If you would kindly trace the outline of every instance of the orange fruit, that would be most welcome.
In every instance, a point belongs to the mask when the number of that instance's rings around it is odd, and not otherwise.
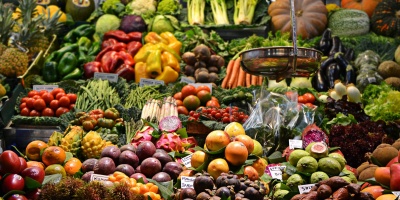
[[[220,174],[224,172],[227,173],[229,172],[229,166],[226,160],[222,158],[218,158],[213,160],[208,164],[207,171],[214,179],[215,181],[220,175]]]
[[[238,135],[232,140],[242,142],[246,147],[248,151],[249,155],[250,154],[253,152],[254,148],[254,144],[253,140],[250,136],[246,135]]]
[[[228,144],[225,149],[225,157],[227,161],[231,164],[235,166],[238,166],[244,164],[248,157],[248,151],[246,147],[243,143],[238,141],[235,141]]]
[[[230,142],[230,136],[224,131],[220,130],[216,130],[211,132],[210,132],[207,136],[205,140],[205,145],[207,149],[211,151],[215,151],[227,146]]]
[[[390,167],[378,167],[375,171],[374,176],[376,181],[384,185],[389,186],[390,184]]]
[[[375,199],[376,199],[383,194],[384,188],[383,188],[380,186],[370,186],[365,188],[360,192],[367,192],[371,194],[374,198]]]
[[[196,95],[199,91],[203,90],[208,91],[210,93],[211,93],[211,89],[207,86],[205,85],[201,85],[197,87],[196,90]]]
[[[193,168],[197,168],[201,166],[207,159],[208,156],[207,155],[204,151],[197,151],[193,153],[191,159],[191,165]]]
[[[63,164],[66,158],[66,152],[61,147],[55,146],[50,146],[43,151],[42,158],[42,162],[47,166],[54,164]]]
[[[44,164],[42,162],[34,161],[27,161],[27,168],[32,167],[38,167],[43,169],[44,171],[45,167]]]
[[[65,169],[67,175],[73,175],[78,172],[81,168],[82,167],[82,163],[79,159],[75,158],[73,158],[69,159],[64,165],[64,169]]]
[[[266,160],[262,159],[263,158],[258,158],[256,161],[255,160],[251,166],[257,171],[259,176],[261,177],[265,172],[266,166],[267,168],[267,164]]]
[[[183,101],[183,105],[190,111],[195,110],[199,107],[201,103],[200,104],[200,100],[197,96],[193,95],[188,95],[190,96],[185,97]]]
[[[185,99],[187,96],[192,95],[196,95],[196,88],[192,85],[186,85],[182,88],[181,92],[182,96],[182,99]]]
[[[248,177],[251,181],[254,181],[259,179],[259,174],[255,168],[251,166],[246,166],[244,169],[244,170],[243,174]]]
[[[44,142],[39,140],[35,140],[31,142],[27,145],[25,152],[29,160],[38,161],[40,161],[40,152],[44,149],[48,147],[47,143]]]
[[[197,95],[197,96],[200,100],[201,104],[204,105],[210,100],[211,100],[211,95],[209,91],[203,90],[199,90],[201,91],[198,91],[196,95]]]
[[[392,194],[386,194],[382,195],[375,199],[378,200],[394,200],[398,197],[396,195]]]

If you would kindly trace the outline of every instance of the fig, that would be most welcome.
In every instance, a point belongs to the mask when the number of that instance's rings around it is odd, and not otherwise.
[[[134,168],[131,165],[127,164],[121,164],[117,166],[115,170],[116,171],[122,172],[123,173],[128,176],[130,176],[135,173],[135,172]]]
[[[92,158],[85,160],[82,164],[81,171],[84,173],[91,171],[93,171],[94,166],[97,164],[98,160],[99,159]]]
[[[134,152],[130,151],[124,151],[120,154],[119,159],[119,164],[128,164],[135,168],[136,167],[139,165],[139,159],[137,155]]]
[[[130,178],[134,178],[136,180],[142,179],[144,183],[148,183],[148,181],[145,175],[141,173],[135,173],[131,175]]]
[[[180,199],[185,199],[187,198],[192,199],[196,199],[196,191],[192,188],[183,188],[180,192],[179,200]]]
[[[182,166],[180,166],[182,165],[176,162],[169,162],[164,165],[166,166],[164,166],[162,171],[168,173],[171,177],[173,179],[177,179],[177,178],[179,175],[183,170]]]
[[[108,157],[102,157],[104,158],[100,158],[96,164],[93,169],[94,173],[98,174],[107,175],[112,174],[114,172],[116,167],[114,162],[113,159],[112,159]]]
[[[89,171],[85,173],[84,173],[82,177],[81,178],[82,180],[86,182],[90,182],[91,176],[93,173],[94,175],[94,171]]]
[[[155,158],[150,157],[143,160],[143,162],[141,164],[140,170],[142,174],[143,174],[147,177],[151,177],[155,175],[157,173],[161,171],[161,165],[160,161]]]
[[[165,172],[159,172],[155,174],[152,178],[154,180],[158,182],[165,182],[170,181],[172,180],[169,174]]]
[[[104,157],[108,157],[112,159],[116,163],[118,163],[119,158],[121,153],[120,149],[116,146],[108,146],[104,148],[101,153],[101,158]]]
[[[122,145],[124,146],[120,147],[120,151],[123,152],[127,150],[131,151],[136,153],[136,147],[134,145],[130,144],[125,144],[127,145]]]
[[[160,151],[157,148],[157,151],[153,154],[152,158],[153,157],[157,159],[161,162],[162,167],[164,167],[168,162],[172,162],[173,160],[171,156],[164,150]]]
[[[136,150],[136,154],[138,157],[140,161],[144,161],[145,159],[150,157],[156,152],[156,148],[154,144],[150,141],[145,141],[141,143],[140,143],[137,148]]]

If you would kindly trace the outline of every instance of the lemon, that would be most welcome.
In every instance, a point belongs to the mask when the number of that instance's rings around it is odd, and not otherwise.
[[[245,135],[245,131],[243,127],[240,123],[236,122],[232,122],[226,126],[224,130],[226,132],[227,132],[230,137],[234,137],[238,135]]]
[[[256,155],[257,156],[262,156],[263,152],[262,146],[258,141],[253,139],[254,144],[254,148],[252,152],[252,154]]]

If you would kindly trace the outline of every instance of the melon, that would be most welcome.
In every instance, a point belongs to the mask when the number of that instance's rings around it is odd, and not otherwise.
[[[360,10],[352,9],[341,9],[336,11],[335,11],[330,15],[329,19],[328,28],[330,28],[332,32],[332,35],[341,36],[355,36],[367,34],[370,30],[370,21],[368,16],[366,12]]]

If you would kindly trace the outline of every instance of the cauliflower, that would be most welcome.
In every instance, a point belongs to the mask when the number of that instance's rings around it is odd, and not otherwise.
[[[125,7],[125,5],[120,2],[122,1],[118,0],[106,0],[102,5],[102,7],[101,7],[104,12],[104,13],[109,14],[113,14],[117,15],[123,11],[124,11]]]
[[[179,10],[181,5],[178,1],[174,0],[161,0],[158,5],[157,8],[157,12],[163,14],[170,14],[177,13]]]
[[[155,0],[134,0],[128,4],[126,8],[127,11],[131,14],[141,15],[144,14],[150,14],[155,13],[157,5],[157,1]]]

